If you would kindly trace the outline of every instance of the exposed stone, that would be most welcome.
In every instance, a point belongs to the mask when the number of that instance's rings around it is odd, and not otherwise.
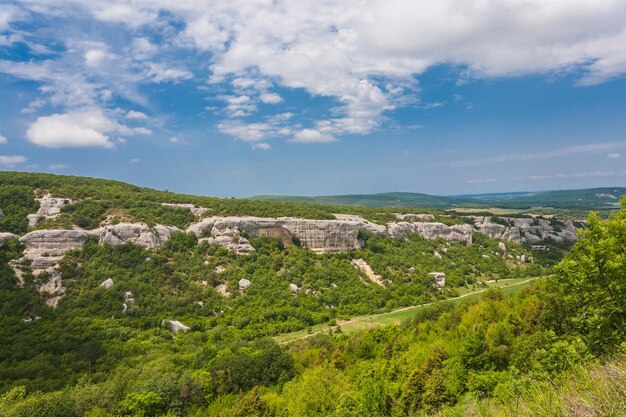
[[[0,207],[0,217],[5,217],[5,215],[2,209]]]
[[[99,244],[108,244],[114,246],[126,243],[134,243],[146,249],[156,250],[160,248],[164,242],[170,239],[171,232],[179,229],[175,227],[169,226],[156,225],[154,228],[150,228],[146,225],[141,223],[119,223],[119,224],[107,226],[89,232],[90,234],[99,237]]]
[[[132,292],[128,291],[124,294],[124,304],[130,306],[135,304],[135,300],[133,295]]]
[[[243,278],[239,280],[238,284],[240,292],[244,292],[252,283],[247,279],[243,279]]]
[[[30,317],[26,317],[26,318],[21,319],[22,323],[27,324],[31,324],[35,321]]]
[[[28,227],[35,227],[40,220],[44,219],[51,219],[57,217],[61,213],[61,209],[64,205],[73,203],[72,199],[62,198],[54,198],[47,194],[45,197],[35,199],[39,202],[40,206],[37,213],[27,215],[28,223],[29,221]]]
[[[108,278],[100,284],[100,286],[106,289],[107,289],[111,288],[114,284],[114,281],[110,278]]]
[[[435,250],[433,254],[434,256],[434,257],[438,259],[442,259],[442,255],[438,252],[436,251]]]
[[[165,206],[183,208],[190,210],[192,214],[198,217],[201,217],[212,210],[212,209],[201,207],[194,206],[193,204],[183,203],[162,203],[163,206]]]
[[[175,333],[182,332],[186,332],[190,330],[190,327],[187,326],[178,321],[174,320],[163,320],[162,325],[167,327],[171,332]]]
[[[396,214],[396,216],[399,220],[406,221],[427,221],[431,222],[435,220],[435,216],[431,214]]]
[[[19,236],[15,234],[7,232],[0,232],[0,247],[2,247],[6,241],[11,239],[18,238],[19,238]]]
[[[197,301],[196,304],[201,307],[204,307],[204,302],[202,301]]]
[[[440,288],[441,288],[445,287],[446,283],[446,274],[442,272],[432,272],[428,274],[429,276],[433,277],[436,286]]]
[[[433,240],[440,238],[448,241],[452,241],[467,244],[472,244],[473,230],[471,226],[466,224],[449,226],[438,222],[418,222],[414,223],[402,222],[388,224],[388,235],[392,237],[400,237],[405,236],[409,233],[416,233],[428,239]]]
[[[290,283],[289,286],[290,291],[293,293],[297,293],[299,291],[299,287],[295,284],[294,283]]]
[[[63,256],[67,251],[79,248],[83,246],[87,240],[88,234],[82,230],[68,230],[60,229],[58,230],[37,230],[26,234],[19,239],[21,243],[25,246],[25,253],[45,253],[45,256]]]
[[[476,230],[493,238],[516,243],[525,243],[534,244],[548,238],[552,239],[558,242],[566,241],[573,242],[577,241],[576,232],[576,228],[572,221],[564,221],[564,227],[555,228],[550,220],[542,219],[520,218],[513,218],[501,217],[510,226],[494,223],[491,217],[487,216],[467,216],[466,218],[471,219],[474,223]]]
[[[217,285],[215,288],[222,296],[227,297],[231,295],[229,291],[228,286],[225,284],[219,284],[221,285]]]
[[[498,252],[502,253],[503,255],[506,251],[506,246],[504,242],[499,242],[498,245]]]
[[[366,275],[369,279],[369,280],[382,287],[385,287],[385,283],[382,277],[376,274],[365,260],[360,258],[358,259],[353,259],[350,263]]]

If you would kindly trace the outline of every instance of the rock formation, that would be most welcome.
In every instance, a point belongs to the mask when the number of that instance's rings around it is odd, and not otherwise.
[[[0,247],[2,247],[6,241],[11,239],[18,238],[19,238],[19,236],[12,233],[4,232],[0,232]]]
[[[374,272],[370,266],[364,259],[360,258],[358,259],[354,259],[351,261],[352,265],[365,274],[369,279],[369,280],[382,287],[385,287],[385,283],[382,277]]]
[[[61,213],[61,209],[64,205],[73,203],[72,199],[62,198],[54,198],[49,195],[43,196],[45,197],[35,199],[39,202],[40,206],[37,213],[28,215],[29,227],[35,227],[39,221],[43,219],[49,219],[57,217]]]
[[[434,280],[434,282],[437,287],[441,288],[445,287],[446,283],[446,274],[442,272],[432,272],[427,275],[431,276]]]
[[[175,227],[158,225],[150,229],[147,225],[140,223],[120,223],[115,225],[107,226],[89,232],[90,234],[99,237],[99,244],[108,244],[114,246],[126,243],[134,243],[146,249],[157,250],[170,238],[171,232],[179,229]]]
[[[110,278],[106,279],[108,280],[103,281],[100,285],[102,287],[106,289],[107,289],[111,288],[114,284],[114,281]]]
[[[467,216],[467,218],[473,221],[476,230],[493,238],[516,243],[525,243],[534,244],[544,239],[551,239],[557,242],[567,241],[568,242],[574,242],[577,240],[576,233],[576,228],[570,220],[564,222],[562,227],[556,227],[550,220],[525,218],[509,218],[505,217],[501,218],[507,225],[495,223],[491,217],[485,216]]]
[[[167,327],[172,333],[185,332],[189,331],[190,327],[187,326],[178,321],[174,320],[163,320],[162,325]]]
[[[183,208],[190,210],[192,214],[198,217],[202,217],[203,216],[207,213],[211,211],[211,209],[207,208],[194,206],[193,204],[183,203],[162,203],[163,206],[165,206]]]
[[[252,284],[250,280],[246,279],[240,279],[238,283],[240,293],[241,292],[243,292]]]

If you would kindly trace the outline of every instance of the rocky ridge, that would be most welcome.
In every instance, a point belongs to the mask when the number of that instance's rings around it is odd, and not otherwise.
[[[415,233],[429,239],[438,239],[472,245],[474,232],[479,232],[503,241],[534,244],[544,239],[572,242],[576,240],[576,226],[570,221],[556,225],[549,220],[541,219],[499,217],[497,223],[489,216],[465,216],[467,224],[448,225],[436,221],[432,214],[397,214],[397,220],[386,224],[377,224],[355,215],[335,214],[335,220],[317,220],[287,217],[283,218],[265,218],[249,216],[207,217],[190,226],[185,230],[195,234],[201,242],[222,246],[238,254],[246,254],[255,251],[246,237],[276,237],[286,244],[297,244],[318,253],[343,252],[362,248],[363,242],[358,236],[362,230],[384,237],[399,238]],[[48,229],[31,231],[18,239],[25,246],[23,258],[11,264],[21,283],[24,272],[30,270],[35,277],[48,276],[39,288],[40,292],[47,295],[49,305],[54,306],[65,291],[60,275],[58,263],[69,250],[81,248],[90,237],[96,237],[100,244],[118,245],[126,243],[133,243],[150,250],[158,250],[171,236],[172,232],[181,230],[172,226],[157,225],[153,227],[140,223],[121,223],[90,230],[76,228],[70,230],[60,229]],[[34,215],[39,219],[56,217],[64,204],[71,203],[70,199],[46,197],[40,198],[40,210]],[[198,208],[192,205],[172,204],[174,206],[187,208],[199,216],[206,214],[210,209]],[[10,233],[0,233],[0,247],[6,240],[18,237]]]

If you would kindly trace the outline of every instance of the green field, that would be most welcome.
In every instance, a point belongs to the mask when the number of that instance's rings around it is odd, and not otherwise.
[[[278,335],[273,338],[276,342],[283,344],[310,337],[319,333],[326,332],[335,333],[340,327],[340,331],[347,334],[351,334],[367,328],[382,326],[390,324],[398,324],[413,317],[417,310],[438,303],[455,303],[460,301],[477,297],[483,292],[490,288],[500,288],[506,296],[520,291],[537,278],[517,278],[515,279],[504,279],[487,283],[486,287],[480,287],[475,289],[467,288],[458,288],[459,296],[446,300],[438,301],[431,303],[397,309],[391,312],[372,315],[358,316],[346,321],[340,321],[337,326],[331,326],[324,324],[313,326],[310,329]]]

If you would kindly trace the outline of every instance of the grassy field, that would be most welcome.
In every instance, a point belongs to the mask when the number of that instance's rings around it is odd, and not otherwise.
[[[505,295],[513,294],[521,290],[537,278],[521,278],[519,279],[503,279],[496,282],[490,282],[486,283],[486,287],[478,287],[474,289],[460,288],[459,290],[460,296],[440,301],[414,306],[401,308],[390,312],[372,315],[358,316],[346,321],[342,321],[338,322],[338,326],[331,326],[324,324],[313,326],[309,329],[278,335],[273,338],[277,343],[284,344],[298,340],[307,338],[322,332],[336,332],[341,326],[341,332],[349,334],[354,333],[369,328],[391,324],[398,324],[414,316],[417,310],[424,307],[438,303],[453,303],[479,296],[483,292],[490,288],[501,288]]]

